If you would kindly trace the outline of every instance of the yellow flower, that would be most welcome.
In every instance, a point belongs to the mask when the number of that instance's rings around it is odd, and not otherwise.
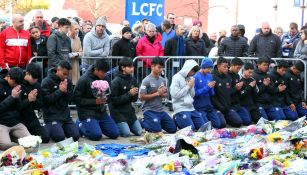
[[[107,174],[103,174],[106,175],[113,175],[110,173],[105,173]]]
[[[170,167],[167,163],[167,165],[164,165],[163,169],[166,171],[170,171]]]
[[[285,167],[289,167],[290,166],[290,162],[287,160],[283,162],[283,163]]]
[[[31,175],[42,175],[42,172],[40,170],[36,170],[32,172]]]
[[[89,154],[93,157],[97,157],[96,156],[101,154],[102,153],[98,150],[96,150],[92,152]]]
[[[50,153],[46,151],[43,151],[42,154],[42,156],[47,157],[51,156],[50,155]]]
[[[193,140],[193,141],[192,145],[196,147],[200,145],[200,142],[196,140]]]
[[[276,133],[273,133],[267,136],[267,140],[270,142],[275,142],[282,139],[281,136],[282,135],[278,132],[274,132]]]
[[[173,162],[169,163],[170,172],[171,171],[175,171],[175,167]]]

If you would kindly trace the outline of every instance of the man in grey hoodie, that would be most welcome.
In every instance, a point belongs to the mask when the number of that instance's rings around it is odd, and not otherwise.
[[[176,124],[180,129],[189,126],[191,126],[193,130],[197,130],[204,124],[208,121],[205,113],[201,113],[195,110],[193,104],[195,93],[194,87],[195,83],[193,76],[199,69],[197,62],[193,60],[186,60],[182,68],[178,73],[173,76],[172,81],[170,88],[170,93],[172,97],[172,100],[174,112],[174,119]]]
[[[106,32],[106,22],[103,18],[99,18],[96,22],[95,26],[90,32],[85,35],[83,42],[83,49],[84,57],[105,57],[109,55],[110,45],[110,41],[109,36]],[[89,66],[93,64],[94,64],[95,60],[93,59],[82,59],[82,71],[86,71]]]

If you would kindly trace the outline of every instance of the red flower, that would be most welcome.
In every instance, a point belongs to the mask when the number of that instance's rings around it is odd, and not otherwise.
[[[232,131],[230,132],[231,138],[236,138],[237,137],[237,133],[234,131]]]
[[[169,147],[169,152],[174,153],[175,152],[175,148],[173,147]]]

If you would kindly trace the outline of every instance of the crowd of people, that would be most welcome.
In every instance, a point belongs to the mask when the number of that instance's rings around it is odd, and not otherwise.
[[[304,97],[302,73],[305,67],[301,61],[293,62],[281,61],[273,67],[271,58],[297,58],[305,60],[307,54],[307,27],[303,26],[299,32],[297,23],[290,23],[290,32],[281,36],[272,33],[269,23],[263,23],[259,34],[255,35],[250,43],[244,35],[246,28],[242,25],[231,26],[231,35],[227,38],[226,31],[222,31],[215,47],[216,38],[209,36],[201,30],[202,23],[198,20],[193,20],[193,25],[188,32],[184,25],[175,25],[175,15],[170,12],[160,26],[156,26],[146,19],[138,22],[131,28],[127,20],[122,21],[121,37],[112,37],[112,33],[107,28],[107,22],[105,17],[97,19],[94,25],[89,21],[84,21],[80,31],[80,18],[52,18],[50,26],[43,18],[42,12],[36,11],[29,30],[24,30],[24,17],[18,14],[13,16],[12,25],[0,33],[0,64],[1,68],[0,89],[0,131],[0,149],[4,150],[16,144],[14,140],[31,134],[41,136],[44,143],[48,143],[51,138],[55,143],[71,137],[76,141],[81,135],[91,140],[99,140],[104,135],[112,139],[134,135],[141,135],[144,129],[149,132],[159,132],[163,130],[169,133],[175,133],[179,129],[189,126],[195,131],[209,121],[214,128],[223,128],[228,125],[234,127],[246,126],[257,122],[261,117],[270,120],[294,120],[307,114],[307,108]],[[182,67],[170,79],[170,87],[166,82],[167,76],[161,77],[165,66],[164,59],[158,56],[205,56],[200,65],[194,60],[185,60]],[[150,72],[139,85],[134,76],[134,63],[132,59],[137,56],[155,56],[151,59],[142,59],[144,66]],[[92,93],[91,84],[97,80],[109,81],[111,93],[105,98],[98,98]],[[48,56],[48,60],[44,62],[48,68],[47,77],[41,77],[42,68],[29,60],[34,56]],[[82,59],[82,57],[106,57],[108,56],[122,56],[117,65],[110,65],[106,59]],[[172,118],[165,110],[163,99],[170,94],[174,112]],[[142,102],[143,118],[139,120],[132,105],[139,98]],[[69,106],[72,102],[76,104],[78,119],[75,123],[71,117]],[[245,63],[239,57],[257,57],[256,66],[251,63]],[[45,126],[42,126],[34,111],[42,109]],[[113,66],[118,67],[118,71],[112,81],[107,74]],[[208,56],[220,56],[215,63]],[[235,57],[230,61],[223,57]]]

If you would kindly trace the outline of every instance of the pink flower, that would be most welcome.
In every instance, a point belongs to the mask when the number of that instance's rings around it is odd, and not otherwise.
[[[96,80],[92,82],[91,87],[93,90],[97,91],[98,94],[102,94],[108,90],[109,88],[109,83],[107,81],[101,80]]]

